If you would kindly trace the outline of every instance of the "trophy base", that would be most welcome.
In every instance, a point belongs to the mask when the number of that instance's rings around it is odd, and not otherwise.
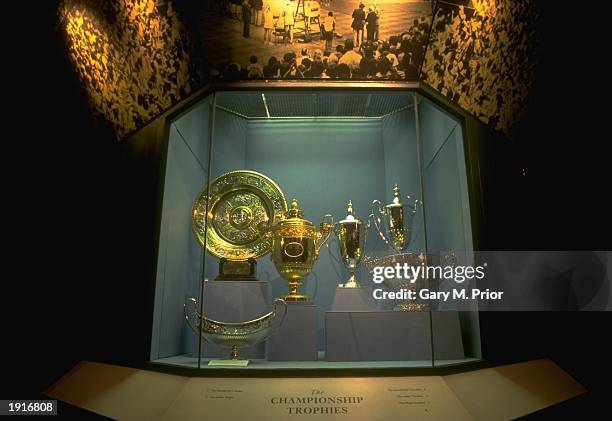
[[[401,303],[396,305],[393,309],[393,311],[406,312],[418,312],[425,311],[427,308],[426,304],[407,302],[403,303]]]
[[[302,294],[296,293],[291,293],[289,294],[284,296],[283,298],[285,301],[289,301],[293,302],[298,301],[309,301],[308,296]]]
[[[256,263],[255,259],[239,260],[229,260],[225,258],[221,258],[219,261],[219,275],[214,279],[217,281],[230,280],[235,281],[239,280],[244,281],[253,280],[257,280],[255,275],[256,271]]]
[[[249,360],[236,359],[224,359],[220,360],[210,360],[208,363],[209,366],[237,366],[244,367],[248,366],[249,362]]]
[[[341,288],[359,288],[363,287],[358,283],[354,282],[353,283],[339,284],[337,285]]]
[[[339,287],[344,288],[361,288],[361,284],[358,281],[355,275],[353,275],[355,274],[351,275],[348,281],[344,284],[339,284]]]
[[[302,284],[301,279],[291,279],[288,283],[289,293],[283,297],[284,300],[289,302],[302,301],[309,301],[308,296],[300,293],[299,289]]]

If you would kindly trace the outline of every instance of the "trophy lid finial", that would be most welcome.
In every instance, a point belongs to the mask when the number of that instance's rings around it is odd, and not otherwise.
[[[393,189],[393,195],[394,195],[392,203],[396,205],[401,204],[400,193],[400,188],[398,183],[395,183]]]
[[[349,200],[347,206],[347,215],[344,220],[340,221],[339,222],[339,223],[350,222],[355,222],[355,221],[359,222],[356,218],[354,212],[352,201],[353,200]]]
[[[298,204],[297,198],[293,198],[291,202],[291,206],[289,210],[287,212],[288,217],[296,218],[300,218],[303,216],[303,212],[299,209]]]

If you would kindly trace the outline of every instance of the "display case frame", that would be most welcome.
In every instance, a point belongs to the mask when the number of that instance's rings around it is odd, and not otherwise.
[[[171,123],[184,114],[206,97],[215,92],[228,91],[312,91],[331,92],[336,91],[367,92],[415,92],[423,96],[457,120],[461,126],[469,196],[470,215],[472,230],[473,250],[480,250],[483,244],[482,228],[485,218],[482,196],[483,163],[486,159],[486,148],[482,145],[487,131],[479,121],[444,98],[434,90],[421,83],[401,82],[334,82],[321,84],[311,81],[286,81],[282,82],[243,82],[239,83],[207,86],[163,114],[139,131],[126,139],[125,144],[129,154],[138,160],[150,163],[152,195],[155,199],[155,223],[153,239],[155,251],[152,256],[151,279],[155,279],[161,224],[165,167],[168,154],[168,140]],[[313,376],[317,373],[356,375],[355,373],[373,373],[389,375],[410,372],[422,372],[429,369],[438,370],[455,370],[451,367],[436,367],[432,357],[432,367],[382,367],[318,368],[307,369]],[[294,375],[305,370],[297,368],[287,368],[267,369],[251,368],[247,370],[238,370],[240,374],[255,373],[266,376],[285,375]],[[209,368],[205,370],[195,370],[205,375],[213,375],[233,371],[226,368]],[[152,321],[154,289],[149,289],[151,300],[150,312]],[[168,369],[162,364],[148,362],[151,367]],[[191,368],[171,367],[182,372]],[[483,362],[470,362],[470,367],[474,364],[479,365]],[[149,336],[148,348],[150,349],[152,336]]]

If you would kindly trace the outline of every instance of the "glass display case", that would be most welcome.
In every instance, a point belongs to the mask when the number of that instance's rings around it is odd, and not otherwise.
[[[461,121],[418,91],[267,90],[213,91],[179,110],[168,123],[158,248],[150,361],[157,363],[203,369],[214,367],[252,369],[398,368],[444,366],[478,361],[481,357],[478,312],[473,303],[444,305],[423,300],[381,299],[382,293],[415,288],[436,292],[446,287],[440,283],[429,285],[425,278],[408,285],[388,279],[375,282],[376,267],[397,264],[470,264],[474,247],[472,220],[464,132]]]

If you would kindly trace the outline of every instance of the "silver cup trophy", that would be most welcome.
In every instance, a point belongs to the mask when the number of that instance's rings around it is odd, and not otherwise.
[[[366,262],[366,266],[371,266],[373,262],[378,266],[393,265],[397,263],[422,264],[426,262],[422,253],[405,253],[412,239],[413,225],[414,218],[419,200],[415,199],[412,205],[404,204],[401,199],[399,186],[396,182],[393,188],[393,199],[391,203],[383,207],[379,200],[373,200],[372,205],[372,212],[369,217],[373,220],[376,229],[381,239],[393,249],[397,254],[376,259]],[[422,311],[426,309],[425,304],[409,301],[397,304],[394,308],[395,311]],[[395,288],[416,290],[416,283],[420,280],[411,280],[405,279]]]
[[[344,219],[338,222],[334,226],[334,232],[337,238],[340,254],[343,264],[347,267],[349,274],[349,279],[342,286],[346,288],[358,288],[361,286],[355,274],[359,264],[364,254],[364,249],[367,236],[368,226],[365,226],[354,214],[352,203],[349,199],[348,206],[347,215]]]
[[[370,216],[381,239],[391,247],[395,252],[399,253],[407,249],[411,240],[414,216],[416,213],[416,207],[420,201],[417,198],[412,205],[403,204],[401,198],[399,185],[396,183],[393,188],[394,197],[391,203],[383,207],[379,200],[372,201],[372,212]]]

